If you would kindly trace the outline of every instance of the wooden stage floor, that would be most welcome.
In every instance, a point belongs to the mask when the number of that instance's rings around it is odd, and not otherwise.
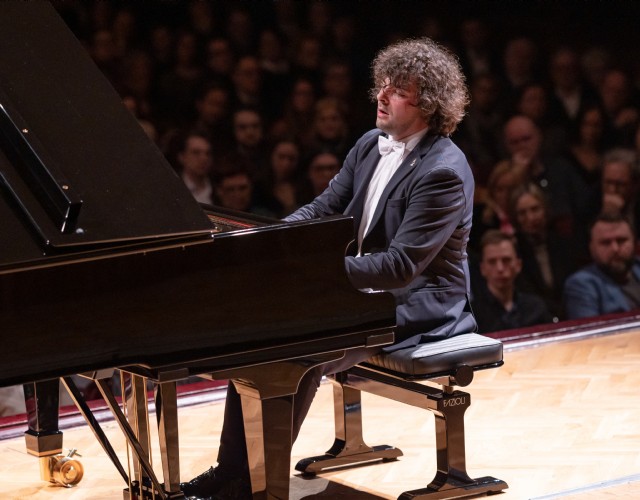
[[[527,348],[509,347],[505,353],[505,364],[502,368],[477,373],[474,382],[467,388],[473,398],[466,415],[468,472],[473,476],[493,476],[507,481],[511,487],[495,499],[577,499],[640,498],[640,331],[633,331],[575,340],[563,340]],[[371,444],[393,444],[405,452],[398,461],[330,472],[312,479],[304,479],[293,470],[291,481],[292,499],[343,499],[368,500],[397,498],[402,491],[424,487],[432,478],[435,466],[433,414],[394,402],[363,394],[364,438]],[[38,460],[26,454],[22,437],[0,441],[0,498],[8,500],[101,500],[122,498],[123,482],[87,427],[83,425],[64,431],[65,446],[79,448],[86,475],[77,487],[68,489],[52,486],[39,480]],[[213,465],[224,406],[220,401],[180,408],[181,465],[183,481]],[[293,450],[292,464],[302,457],[324,453],[333,440],[332,386],[327,382],[321,388]],[[126,463],[124,442],[114,422],[106,422],[103,427]]]

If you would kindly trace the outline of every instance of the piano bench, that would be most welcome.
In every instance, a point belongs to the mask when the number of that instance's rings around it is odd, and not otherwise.
[[[470,333],[377,356],[331,377],[334,392],[335,440],[333,446],[324,455],[302,459],[295,468],[306,475],[313,475],[326,469],[351,466],[367,462],[396,460],[403,451],[388,445],[370,447],[364,442],[362,434],[361,390],[433,412],[435,416],[437,472],[426,488],[401,493],[398,500],[419,499],[446,499],[497,493],[509,487],[505,482],[492,477],[470,478],[466,471],[465,455],[464,414],[470,403],[470,395],[455,388],[470,385],[476,370],[500,367],[503,363],[502,342],[485,336]]]

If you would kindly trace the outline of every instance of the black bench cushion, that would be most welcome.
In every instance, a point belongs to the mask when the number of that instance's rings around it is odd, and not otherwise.
[[[431,375],[451,372],[461,365],[467,365],[474,368],[500,363],[503,358],[502,342],[476,333],[468,333],[430,343],[421,344],[417,346],[375,356],[367,360],[363,365],[369,365],[412,376],[427,378]]]

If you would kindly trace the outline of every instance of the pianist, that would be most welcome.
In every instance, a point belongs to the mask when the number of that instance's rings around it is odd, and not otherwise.
[[[384,350],[394,350],[474,331],[477,327],[468,302],[468,270],[466,248],[471,224],[474,184],[470,168],[464,155],[449,138],[463,117],[468,96],[464,78],[457,60],[446,50],[428,38],[398,42],[382,50],[374,59],[372,99],[377,103],[376,128],[363,135],[349,152],[341,169],[321,195],[286,218],[289,222],[340,214],[354,217],[354,243],[345,262],[347,273],[354,287],[364,290],[387,290],[396,297],[396,343]],[[240,399],[233,384],[229,384],[217,466],[181,486],[186,495],[224,499],[251,497]],[[294,402],[294,440],[310,406],[323,375],[343,370],[377,353],[379,348],[348,351],[345,358],[309,371],[302,380]]]

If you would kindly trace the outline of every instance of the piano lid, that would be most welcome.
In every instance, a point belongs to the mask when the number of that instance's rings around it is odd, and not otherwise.
[[[0,1],[0,155],[0,240],[4,249],[0,254],[0,263],[13,257],[7,247],[16,237],[25,241],[27,232],[40,253],[66,251],[117,242],[211,233],[212,224],[158,149],[147,136],[106,79],[49,2]],[[22,240],[15,254],[23,254],[25,244]]]

